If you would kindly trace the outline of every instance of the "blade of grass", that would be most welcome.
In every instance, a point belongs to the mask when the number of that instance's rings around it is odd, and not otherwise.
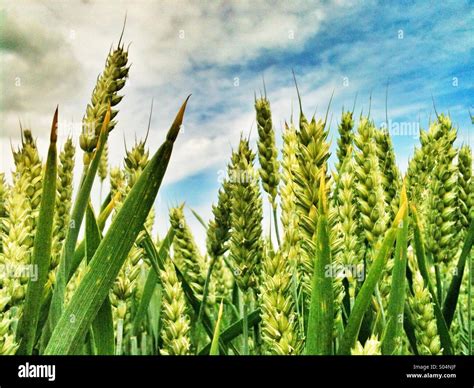
[[[319,195],[319,212],[317,224],[317,236],[312,284],[312,290],[305,348],[305,354],[310,355],[332,355],[333,347],[334,310],[333,281],[332,276],[328,276],[328,269],[331,265],[331,258],[327,214],[326,191],[325,179],[326,180],[324,169],[321,175]]]
[[[411,204],[411,213],[413,218],[414,230],[414,240],[416,256],[419,269],[425,283],[432,297],[434,314],[436,319],[437,327],[440,338],[441,345],[443,349],[443,354],[448,355],[453,354],[453,347],[447,323],[443,315],[437,295],[436,291],[434,288],[429,274],[425,249],[425,245],[417,211],[415,206]]]
[[[164,269],[164,262],[168,255],[164,255],[165,251],[161,256],[157,251],[154,243],[151,237],[146,229],[143,229],[144,237],[140,243],[143,248],[147,254],[150,261],[151,265],[155,272],[158,278],[160,278],[160,271]],[[170,236],[174,236],[174,232]]]
[[[179,111],[168,133],[164,142],[147,165],[128,195],[93,257],[88,270],[73,296],[69,304],[61,316],[52,334],[49,342],[45,350],[45,354],[54,355],[72,354],[81,344],[88,328],[94,319],[119,272],[131,248],[136,240],[153,205],[170,159],[173,147],[181,126],[188,97]],[[74,323],[71,323],[70,316],[74,316]]]
[[[391,249],[394,243],[397,231],[397,227],[406,211],[407,204],[406,200],[401,206],[390,229],[386,233],[383,241],[370,268],[368,275],[359,292],[355,300],[353,308],[339,346],[338,353],[342,355],[349,355],[356,341],[362,321],[371,301],[376,285],[381,277]]]
[[[207,225],[203,219],[194,209],[190,208],[191,211],[194,216],[198,221],[204,228],[206,231],[207,229]]]
[[[201,305],[199,301],[196,297],[191,287],[186,280],[179,268],[175,264],[175,268],[177,276],[182,285],[183,290],[188,301],[194,311],[195,315],[199,314],[200,305]],[[205,311],[203,311],[202,316],[202,323],[205,330],[210,339],[213,337],[213,331],[212,324],[211,320]],[[223,343],[219,341],[220,350],[223,355],[227,353]]]
[[[147,321],[150,332],[152,339],[152,345],[151,354],[155,354],[159,355],[160,343],[161,339],[160,335],[161,329],[161,322],[160,318],[161,314],[162,298],[162,290],[161,285],[158,284],[155,289],[148,307]]]
[[[220,333],[221,329],[220,328],[222,320],[223,310],[223,301],[222,299],[220,305],[219,309],[218,316],[214,332],[214,335],[211,344],[210,353],[208,354],[212,356],[215,355],[219,355],[219,341]]]
[[[38,327],[37,331],[38,335],[42,336],[41,340],[40,353],[42,353],[46,347],[49,336],[46,336],[47,330],[42,330],[47,320],[52,298],[52,290],[50,289],[43,299]],[[115,206],[118,196],[118,195],[104,206],[97,220],[97,223],[101,232],[104,228],[107,220]],[[85,256],[85,239],[78,246],[75,251],[70,275],[67,278],[68,282]]]
[[[389,355],[395,354],[400,345],[401,335],[403,324],[403,317],[406,294],[406,279],[407,257],[408,223],[409,225],[408,212],[407,206],[403,218],[401,227],[399,226],[396,239],[396,244],[394,262],[394,266],[392,272],[392,281],[387,310],[387,324],[382,344],[382,354]],[[405,185],[402,186],[402,196],[401,201],[407,201],[406,194]]]
[[[73,206],[69,225],[61,254],[60,262],[57,271],[55,287],[54,287],[48,316],[48,320],[43,335],[43,342],[48,343],[50,336],[59,320],[63,311],[65,290],[71,271],[71,265],[81,225],[94,181],[100,161],[103,149],[108,137],[108,127],[111,117],[111,110],[109,106],[103,122],[98,142],[97,148],[94,152],[94,155],[89,167],[85,168],[83,175],[83,180]]]
[[[223,344],[230,344],[230,342],[239,336],[243,334],[243,319],[241,319],[227,327],[220,335],[219,342]],[[248,325],[251,327],[257,324],[261,321],[260,310],[256,309],[248,315]],[[200,349],[199,355],[206,355],[210,353],[211,342],[209,342],[201,351]]]
[[[50,142],[45,170],[44,172],[40,208],[38,219],[38,225],[35,236],[31,262],[37,270],[37,279],[29,278],[22,316],[17,329],[17,341],[20,345],[17,354],[26,355],[32,354],[33,348],[35,343],[37,327],[41,310],[41,304],[45,286],[47,279],[50,262],[56,195],[57,167],[57,149],[56,145],[57,139],[58,108],[56,108],[53,119],[50,138]]]
[[[114,355],[115,351],[114,346],[114,329],[112,313],[112,308],[109,296],[108,294],[98,312],[96,317],[92,323],[91,332],[91,337],[95,345],[96,353],[98,355]],[[86,227],[85,231],[86,251],[86,258],[88,264],[91,261],[99,245],[102,238],[101,233],[97,224],[93,210],[90,201],[86,210],[86,219],[85,223]]]
[[[160,282],[160,278],[157,275],[156,269],[151,268],[148,273],[143,292],[137,311],[134,318],[132,333],[134,335],[138,335],[139,328],[145,317],[148,307],[153,295],[156,285]],[[145,248],[145,252],[151,260],[149,261],[159,262],[163,262],[169,254],[169,250],[174,236],[174,229],[170,227],[165,238],[162,242],[158,251],[156,252],[149,247],[155,247],[148,232],[146,232],[144,239],[148,240],[143,245]]]
[[[110,190],[109,192],[104,200],[101,205],[100,212],[101,214],[104,211],[112,199],[112,193]]]
[[[467,232],[461,254],[458,260],[457,266],[447,292],[443,307],[443,315],[445,318],[448,329],[451,326],[458,301],[460,289],[467,260],[471,252],[471,250],[474,240],[474,219],[473,219]]]
[[[413,317],[409,308],[408,303],[406,300],[404,307],[403,326],[403,327],[406,334],[411,347],[415,355],[419,355],[417,347],[413,318]]]
[[[199,349],[200,331],[200,323],[202,318],[202,314],[205,308],[209,291],[209,286],[212,273],[215,264],[216,258],[212,258],[208,269],[204,285],[202,301],[201,300],[199,311],[196,322],[197,327],[196,344],[196,348]]]
[[[117,195],[110,200],[107,205],[103,207],[97,219],[97,223],[98,227],[101,232],[104,230],[107,220],[111,214],[117,202],[120,195],[118,192]],[[70,270],[68,276],[67,281],[69,281],[72,276],[75,272],[85,256],[85,238],[79,244],[74,252]]]

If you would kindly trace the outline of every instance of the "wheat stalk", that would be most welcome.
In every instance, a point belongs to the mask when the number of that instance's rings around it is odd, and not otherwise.
[[[431,296],[424,283],[423,278],[416,266],[416,265],[411,257],[409,261],[413,274],[413,294],[409,296],[408,301],[414,316],[415,330],[418,351],[420,354],[435,355],[439,355],[442,351],[432,304]]]
[[[170,222],[175,234],[173,241],[174,261],[178,267],[185,275],[189,283],[199,300],[202,300],[209,262],[202,256],[196,244],[193,236],[184,216],[184,203],[180,206],[170,209]],[[212,307],[215,302],[215,286],[212,281],[209,287],[209,292],[207,302]]]
[[[452,130],[451,123],[448,118],[441,116],[439,120],[439,130],[440,136],[437,149],[440,154],[433,169],[428,198],[427,231],[427,246],[433,257],[436,262],[452,263],[458,249],[457,228],[458,215],[457,213],[456,200],[458,193],[457,178],[458,174],[457,167],[454,162],[457,152],[453,145],[455,138],[455,131]]]
[[[396,197],[399,192],[401,187],[401,178],[400,173],[396,164],[396,160],[391,138],[387,129],[381,129],[379,130],[375,130],[375,136],[377,155],[379,162],[379,166],[382,177],[382,183],[385,193],[385,199],[387,210],[391,218],[395,215],[398,208],[399,198]]]
[[[291,278],[292,276],[288,258],[284,256],[285,253],[276,252],[278,253],[268,252],[264,257],[262,267],[262,283],[260,297],[262,308],[262,336],[266,346],[267,350],[270,354],[289,355],[297,353],[301,344],[299,340],[296,328],[296,319],[291,291]]]
[[[338,160],[335,166],[339,175],[341,173],[341,169],[349,151],[349,147],[351,147],[353,143],[353,139],[354,135],[353,132],[354,126],[353,113],[349,111],[343,111],[340,124],[339,123],[338,129],[339,137],[337,141],[338,148],[337,149],[337,156]]]
[[[161,353],[165,355],[184,355],[189,354],[191,345],[190,338],[190,319],[186,312],[186,305],[185,296],[180,282],[179,282],[172,262],[169,259],[165,264],[164,270],[161,273],[161,279],[163,286],[163,293],[162,312],[163,314],[161,336],[163,343]]]
[[[311,293],[311,281],[313,269],[313,252],[311,244],[316,232],[318,208],[318,199],[321,174],[326,174],[322,171],[327,171],[327,161],[330,155],[329,150],[329,145],[326,140],[329,133],[325,129],[325,123],[321,120],[316,121],[314,117],[309,123],[301,113],[300,122],[300,130],[297,134],[298,140],[298,150],[297,154],[298,166],[295,173],[296,211],[298,219],[302,242],[302,265],[300,271],[303,287],[308,298]]]
[[[92,152],[96,149],[102,124],[109,106],[115,106],[124,98],[117,93],[124,87],[127,76],[128,78],[129,67],[127,67],[128,57],[128,53],[120,44],[116,49],[110,52],[107,58],[105,68],[102,74],[98,77],[96,85],[92,94],[91,101],[87,106],[82,125],[82,132],[80,136],[80,146],[85,151],[84,158],[84,164],[87,165],[91,162]],[[108,131],[110,131],[115,127],[116,123],[113,119],[117,114],[118,110],[112,110],[111,115],[111,120],[108,125]]]
[[[57,192],[53,237],[53,243],[49,276],[46,288],[50,288],[55,282],[56,275],[55,270],[59,264],[63,243],[66,237],[66,233],[70,220],[70,212],[72,203],[73,179],[75,147],[70,136],[66,141],[62,150],[59,156],[58,173],[57,186],[56,184]]]
[[[231,220],[231,210],[232,186],[230,182],[226,179],[219,190],[218,195],[218,200],[217,204],[212,206],[212,211],[214,218],[210,221],[207,229],[206,240],[207,251],[214,263],[213,279],[215,280],[217,295],[221,297],[227,296],[231,290],[233,282],[233,278],[231,272],[225,264],[222,256],[228,251],[228,243],[230,238]]]
[[[273,209],[276,209],[277,204],[276,201],[278,184],[280,179],[279,174],[279,164],[277,158],[277,149],[275,143],[275,135],[272,122],[270,104],[269,100],[265,97],[255,99],[255,104],[257,127],[259,137],[258,140],[258,154],[260,166],[259,173],[262,181],[263,189],[268,193]]]
[[[244,293],[250,289],[257,290],[262,254],[262,228],[261,224],[262,218],[262,204],[255,172],[253,167],[254,155],[249,146],[248,140],[241,138],[238,149],[232,156],[232,165],[230,169],[232,188],[232,211],[231,220],[232,230],[230,242],[230,258],[233,265],[237,283]]]
[[[368,118],[361,117],[356,135],[354,141],[357,148],[354,155],[356,163],[355,171],[356,177],[356,188],[357,192],[356,199],[360,215],[360,224],[364,232],[364,243],[367,249],[366,257],[370,263],[372,261],[374,252],[378,249],[382,238],[387,229],[388,217],[385,206],[385,193],[374,140],[374,132],[375,128]]]

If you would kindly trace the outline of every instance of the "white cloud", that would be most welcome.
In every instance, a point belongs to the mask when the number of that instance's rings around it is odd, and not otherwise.
[[[253,92],[261,87],[261,72],[264,73],[278,136],[284,121],[290,119],[292,103],[296,120],[298,112],[296,93],[292,83],[291,68],[270,62],[264,67],[249,71],[248,65],[259,63],[270,53],[277,59],[303,53],[319,55],[320,61],[313,66],[307,65],[305,57],[295,68],[303,100],[305,114],[310,117],[317,107],[318,116],[324,114],[331,94],[334,90],[332,129],[333,147],[341,106],[351,109],[355,94],[359,92],[356,114],[363,108],[367,112],[369,91],[375,91],[371,111],[377,124],[385,119],[384,93],[386,80],[390,79],[389,110],[391,117],[428,117],[430,108],[431,93],[440,98],[453,91],[438,76],[413,89],[420,76],[429,80],[432,69],[441,61],[449,66],[457,63],[458,56],[465,55],[473,48],[473,37],[468,35],[472,11],[453,25],[453,17],[437,18],[436,28],[428,34],[417,33],[429,23],[425,15],[433,15],[434,9],[426,6],[412,7],[406,17],[406,6],[391,6],[385,10],[388,19],[393,22],[372,32],[376,21],[375,2],[360,6],[351,1],[336,1],[319,3],[304,1],[227,1],[211,2],[189,1],[83,1],[3,2],[9,33],[22,42],[21,50],[0,51],[6,69],[2,77],[2,93],[7,102],[1,105],[0,138],[2,170],[11,170],[10,139],[18,143],[18,118],[32,128],[44,155],[53,109],[60,103],[61,140],[71,133],[77,140],[83,115],[98,74],[102,71],[106,55],[112,43],[117,43],[125,12],[128,16],[124,43],[131,42],[129,59],[132,66],[118,117],[118,124],[110,138],[110,157],[112,166],[122,164],[124,152],[123,139],[131,146],[136,135],[139,139],[145,135],[151,97],[155,97],[155,107],[148,145],[151,152],[157,149],[180,105],[188,93],[193,93],[185,118],[184,131],[178,138],[164,183],[173,183],[204,170],[224,168],[229,158],[231,146],[237,144],[241,132],[248,133],[254,121]],[[344,32],[343,28],[355,24],[359,30],[372,33],[367,40],[336,41],[318,48],[313,38],[326,30]],[[410,74],[409,79],[391,82],[407,68],[420,68],[423,74]],[[24,74],[22,86],[17,89],[12,81],[17,73]],[[401,148],[396,151],[405,166],[408,151]],[[404,28],[404,41],[397,40],[398,28]],[[210,215],[210,202],[202,207],[203,214]],[[469,74],[460,74],[461,82],[468,82]],[[349,77],[349,87],[342,86],[343,77]],[[234,87],[234,77],[239,77],[239,85]],[[77,161],[80,165],[81,156],[78,149]],[[451,112],[463,114],[461,109]],[[257,136],[254,128],[252,138]]]

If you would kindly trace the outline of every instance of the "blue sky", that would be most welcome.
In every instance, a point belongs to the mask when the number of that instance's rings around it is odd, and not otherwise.
[[[419,127],[426,128],[434,114],[432,97],[439,112],[449,112],[455,125],[459,127],[459,143],[473,141],[469,110],[473,111],[474,6],[470,1],[421,2],[401,1],[389,6],[375,1],[356,2],[339,0],[319,2],[246,1],[186,2],[105,1],[69,2],[4,2],[2,13],[3,36],[0,47],[3,64],[1,114],[2,171],[11,169],[10,140],[15,144],[18,140],[18,119],[32,128],[40,146],[45,148],[50,120],[55,105],[59,103],[63,139],[70,133],[77,139],[84,110],[110,45],[117,42],[125,12],[128,16],[124,40],[131,43],[130,60],[133,64],[118,118],[119,122],[111,138],[111,164],[122,164],[124,137],[131,145],[135,136],[144,137],[151,97],[156,99],[149,144],[151,151],[156,150],[175,112],[188,93],[192,93],[183,133],[179,137],[164,185],[156,205],[158,216],[157,227],[163,233],[167,224],[166,209],[183,201],[207,219],[219,185],[219,178],[241,133],[248,133],[254,127],[253,94],[261,90],[264,75],[279,145],[282,125],[298,107],[291,70],[296,73],[306,115],[323,116],[333,91],[331,134],[333,155],[337,136],[337,127],[342,107],[352,108],[356,94],[355,114],[368,113],[371,95],[371,115],[378,126],[385,122],[385,95],[388,82],[388,112],[393,128],[393,140],[400,168],[404,170],[418,140],[416,134]],[[204,240],[204,231],[188,211],[189,221],[201,246]],[[401,135],[395,131],[400,125],[411,130],[410,134]],[[251,139],[255,147],[256,130],[252,130]]]

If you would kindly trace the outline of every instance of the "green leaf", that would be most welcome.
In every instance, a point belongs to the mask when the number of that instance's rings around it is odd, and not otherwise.
[[[106,203],[108,205],[102,204],[101,211],[97,220],[97,224],[100,231],[102,232],[105,226],[107,220],[111,214],[118,200],[119,194],[118,194]],[[70,269],[67,280],[68,282],[75,272],[85,256],[85,239],[79,243],[74,253]]]
[[[333,278],[327,275],[331,265],[331,260],[326,199],[325,175],[324,171],[321,177],[319,196],[319,212],[317,226],[316,256],[314,262],[314,268],[312,282],[312,289],[306,339],[305,352],[306,355],[328,355],[332,354],[333,331],[334,325],[334,313]]]
[[[95,345],[96,354],[101,355],[114,355],[115,351],[114,346],[114,329],[112,313],[112,308],[109,296],[108,294],[98,312],[96,317],[92,323],[92,338]],[[100,243],[102,236],[96,221],[90,201],[86,210],[86,227],[85,231],[86,251],[86,258],[88,264],[91,261]]]
[[[422,230],[420,224],[416,208],[412,205],[411,207],[414,226],[414,242],[418,266],[421,274],[431,296],[433,303],[434,314],[436,319],[437,327],[441,345],[443,349],[443,354],[448,355],[453,354],[453,348],[448,326],[441,310],[440,304],[435,290],[432,284],[428,269]]]
[[[152,340],[152,346],[151,354],[159,354],[160,344],[161,339],[160,335],[161,329],[161,320],[162,292],[162,287],[158,284],[155,289],[148,307],[147,321],[147,325],[150,331],[149,334],[151,334]]]
[[[200,307],[201,305],[199,301],[196,297],[191,287],[187,281],[178,267],[174,265],[178,279],[181,283],[184,293],[196,316],[199,314]],[[210,339],[213,337],[213,332],[212,323],[207,313],[204,310],[202,313],[202,323],[205,330]],[[221,351],[225,354],[225,349],[220,341],[220,347]]]
[[[160,282],[160,278],[157,276],[156,269],[151,268],[148,272],[147,277],[137,311],[134,318],[132,335],[138,335],[140,326],[143,321],[154,292],[156,285]],[[168,232],[164,240],[163,240],[157,253],[148,249],[154,245],[148,232],[146,232],[144,238],[148,242],[142,245],[148,248],[144,250],[152,262],[163,262],[169,254],[169,250],[174,236],[174,228],[169,228]]]
[[[364,315],[369,307],[376,285],[381,277],[390,252],[394,243],[397,231],[397,227],[403,216],[407,205],[406,200],[401,206],[390,229],[386,233],[380,248],[377,253],[376,257],[371,266],[367,277],[355,299],[354,306],[349,317],[348,322],[343,334],[339,347],[338,353],[342,355],[349,355],[356,341]]]
[[[385,329],[385,333],[382,344],[382,354],[389,355],[395,354],[396,350],[400,349],[400,345],[403,323],[403,318],[406,294],[406,279],[407,257],[408,223],[409,223],[407,207],[402,222],[402,227],[399,226],[396,239],[396,244],[394,262],[394,266],[392,272],[392,281],[387,310],[387,325]],[[405,186],[402,187],[402,201],[406,200],[406,195]]]
[[[419,355],[419,353],[417,347],[415,332],[415,328],[414,321],[413,317],[408,305],[408,302],[406,301],[404,306],[403,327],[406,334],[411,347],[415,355]]]
[[[143,248],[147,254],[150,261],[151,265],[155,272],[158,278],[160,278],[160,271],[164,269],[164,262],[168,256],[166,253],[169,251],[169,246],[174,237],[174,231],[168,233],[165,239],[165,241],[167,237],[170,240],[165,244],[168,245],[167,251],[164,250],[165,246],[163,246],[163,251],[160,253],[157,252],[155,245],[151,237],[148,232],[144,228],[144,237],[140,243]]]
[[[219,346],[220,328],[222,320],[223,310],[223,301],[222,299],[219,309],[218,316],[214,332],[214,335],[211,344],[210,353],[208,353],[212,356],[213,355],[219,355]]]
[[[142,229],[149,212],[152,207],[164,176],[172,151],[174,142],[179,132],[183,117],[188,97],[178,113],[168,133],[165,141],[149,162],[126,198],[120,210],[115,217],[107,233],[101,242],[88,267],[87,271],[67,307],[61,316],[53,332],[50,340],[45,350],[45,354],[52,355],[73,354],[81,345],[88,329],[95,317],[107,295],[139,233]]]
[[[34,242],[32,258],[32,264],[37,269],[38,279],[29,278],[22,316],[20,320],[17,332],[17,341],[20,345],[17,354],[26,355],[31,355],[35,344],[37,326],[41,310],[41,304],[50,264],[52,240],[56,195],[57,167],[57,149],[56,145],[57,139],[58,108],[56,108],[53,119],[50,138],[50,142],[45,170],[43,179],[41,200],[38,221]]]
[[[473,219],[467,232],[461,254],[458,260],[457,266],[446,295],[443,307],[443,314],[445,318],[448,329],[452,322],[458,301],[462,281],[467,259],[469,257],[474,240],[474,219]]]
[[[243,333],[243,319],[241,319],[236,322],[232,324],[223,331],[220,336],[219,341],[221,344],[228,345],[233,340],[239,336]],[[247,316],[249,328],[257,324],[261,321],[260,310],[256,309]],[[211,343],[208,343],[201,351],[200,349],[199,355],[206,355],[210,353]]]
[[[47,341],[49,338],[50,333],[47,333],[47,328],[43,329],[45,323],[48,318],[48,313],[51,305],[52,295],[51,289],[50,288],[44,298],[41,308],[41,312],[37,332],[38,334],[42,335],[40,351],[42,353],[47,345]],[[97,224],[101,232],[104,228],[107,220],[115,206],[118,196],[116,196],[102,206],[102,210],[97,220]],[[68,282],[82,261],[85,256],[85,239],[78,246],[75,251],[71,270],[67,280]]]
[[[72,211],[68,229],[61,254],[60,262],[57,270],[56,281],[52,296],[47,323],[44,329],[42,340],[44,344],[48,342],[51,334],[60,318],[63,311],[64,301],[64,296],[68,280],[72,275],[71,270],[73,257],[80,229],[93,184],[108,135],[108,126],[111,116],[110,105],[103,122],[97,146],[91,163],[88,167],[84,167],[83,177]]]
[[[208,227],[206,223],[203,219],[196,211],[191,208],[190,209],[191,211],[194,216],[198,221],[204,228],[206,231]]]

